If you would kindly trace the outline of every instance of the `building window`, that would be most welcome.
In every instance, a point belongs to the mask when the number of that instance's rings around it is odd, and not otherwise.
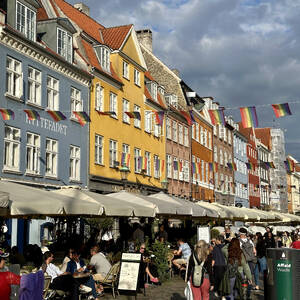
[[[129,112],[129,101],[125,99],[123,99],[123,122],[128,123],[126,124],[130,124],[130,119],[128,115],[127,116],[126,112]]]
[[[208,145],[209,149],[212,149],[212,135],[210,131],[208,134]]]
[[[231,131],[228,131],[228,143],[230,146],[232,142],[232,138],[231,133],[232,135]]]
[[[154,135],[155,137],[159,137],[160,136],[162,131],[162,127],[158,124],[157,125],[155,121],[154,123]]]
[[[189,147],[189,139],[188,128],[186,127],[184,127],[184,146]]]
[[[58,142],[55,140],[46,138],[46,175],[49,176],[57,176],[57,170],[58,152]]]
[[[140,160],[141,154],[141,150],[137,148],[135,148],[134,151],[134,165],[135,173],[140,173],[141,171],[141,165]]]
[[[219,124],[219,138],[222,139],[224,138],[224,129],[223,125]]]
[[[36,134],[31,133],[27,133],[26,155],[26,172],[34,174],[39,174],[40,172],[40,163],[39,165],[40,159],[40,136]]]
[[[23,93],[22,70],[22,63],[10,57],[7,57],[6,62],[6,92],[10,95],[20,98],[21,97]]]
[[[205,169],[204,164],[205,164],[203,160],[201,162],[201,179],[203,183],[205,181],[205,177],[203,176],[205,176],[204,172],[205,174]]]
[[[199,139],[199,133],[200,135],[199,130],[199,125],[200,124],[196,123],[196,131],[195,138],[199,143],[199,140],[202,145],[202,126],[201,129],[201,134]]]
[[[183,181],[184,177],[184,174],[183,161],[181,158],[179,161],[179,180]]]
[[[114,112],[115,114],[110,115],[115,118],[117,118],[117,95],[111,92],[110,93],[110,112]]]
[[[70,145],[70,180],[74,180],[79,181],[80,179],[80,148],[75,146]]]
[[[110,72],[110,53],[109,49],[105,47],[101,47],[100,56],[101,54],[100,64],[101,62],[101,67],[105,70],[109,72]]]
[[[8,126],[5,126],[4,148],[4,169],[8,169],[18,171],[20,166],[20,133],[21,135],[20,129]]]
[[[98,111],[104,111],[104,89],[100,84],[96,84],[95,97],[95,109]]]
[[[151,176],[151,156],[150,152],[145,151],[145,157],[146,163],[145,161],[146,171],[146,175]]]
[[[224,166],[227,167],[228,159],[227,153],[228,152],[224,151]]]
[[[123,144],[122,147],[122,156],[123,154],[125,156],[124,160],[123,159],[121,163],[122,167],[126,167],[126,165],[129,169],[130,167],[130,147],[128,144]],[[125,155],[128,154],[129,156],[129,157],[126,156]]]
[[[151,85],[151,95],[156,102],[157,100],[157,86],[156,82],[152,82]]]
[[[75,118],[75,114],[74,116],[73,111],[82,111],[83,109],[83,105],[81,97],[81,91],[78,90],[78,89],[71,87],[71,117],[74,118]]]
[[[138,118],[134,118],[134,125],[136,128],[140,128],[141,126],[141,120]],[[134,105],[134,110],[135,112],[139,112],[141,116],[141,110],[139,106],[138,105]]]
[[[205,163],[206,169],[206,183],[209,183],[209,166],[207,162]]]
[[[184,180],[185,182],[189,182],[190,175],[189,162],[190,161],[185,161],[184,164]]]
[[[178,179],[178,158],[174,157],[173,158],[173,179],[179,180]]]
[[[203,134],[203,145],[206,147],[208,147],[208,144],[207,131],[208,130],[204,129]]]
[[[220,158],[219,159],[220,165],[223,165],[223,152],[221,148],[220,151]]]
[[[152,112],[150,111],[145,111],[145,131],[149,133],[151,133],[152,125]]]
[[[114,168],[115,167],[116,167],[118,163],[117,158],[117,141],[111,140],[109,142],[109,163],[110,167]]]
[[[215,183],[214,184],[217,190],[218,188],[219,190],[218,179],[218,173],[215,173],[214,181]]]
[[[129,80],[129,64],[125,61],[123,61],[123,77]]]
[[[35,41],[36,37],[36,13],[27,7],[22,4],[18,1],[17,0],[16,6],[17,4],[16,15],[16,29],[23,34],[29,39],[33,41]]]
[[[156,155],[154,155],[154,176],[155,178],[159,178],[160,176],[160,161],[158,156]]]
[[[29,67],[28,70],[28,100],[29,102],[34,104],[41,105],[41,72],[31,67]]]
[[[218,162],[218,155],[217,150],[217,146],[214,146],[214,162]]]
[[[226,127],[223,127],[224,137],[224,141],[227,142],[227,131],[228,131]]]
[[[200,174],[197,174],[197,180],[200,184],[201,179],[200,176]],[[200,162],[201,162],[200,158],[197,158],[196,161],[199,167]]]
[[[140,72],[135,69],[134,70],[134,83],[139,86],[140,86]]]
[[[180,124],[178,124],[178,128],[179,138],[179,144],[183,145],[183,126]]]
[[[103,164],[103,141],[104,141],[103,137],[99,135],[95,135],[95,164]]]
[[[167,165],[166,163],[167,171],[166,169],[167,173],[167,177],[169,178],[172,178],[172,157],[169,155],[168,154],[166,158],[167,162]]]
[[[213,125],[213,133],[216,137],[217,135],[217,126],[215,125]]]
[[[49,110],[53,110],[55,111],[59,110],[59,81],[56,79],[52,77],[48,76],[47,79],[47,107]]]
[[[192,130],[191,128],[192,134],[192,139],[195,139],[195,124],[192,124]]]
[[[168,118],[166,118],[166,135],[168,139],[171,139],[172,135],[171,130],[171,120]]]
[[[72,40],[72,36],[65,31],[59,28],[57,28],[57,53],[63,57],[69,62],[72,63],[72,53],[73,49]]]
[[[173,141],[176,142],[178,141],[177,126],[177,122],[175,121],[172,122],[173,136]]]

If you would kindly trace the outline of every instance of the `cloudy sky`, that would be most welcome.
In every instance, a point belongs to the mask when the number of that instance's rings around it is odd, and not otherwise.
[[[263,105],[268,106],[257,108],[260,127],[274,126],[281,127],[285,132],[287,153],[300,160],[300,120],[300,17],[300,0],[80,0],[67,0],[71,3],[83,2],[91,8],[91,16],[107,27],[126,24],[134,24],[136,29],[150,28],[153,33],[153,52],[170,67],[179,69],[183,80],[189,85],[201,96],[211,96],[222,105],[228,108],[235,108],[240,106]],[[289,105],[294,115],[275,120],[272,109],[268,104],[275,103],[298,102]],[[224,113],[233,115],[236,121],[240,121],[239,109],[228,110]]]

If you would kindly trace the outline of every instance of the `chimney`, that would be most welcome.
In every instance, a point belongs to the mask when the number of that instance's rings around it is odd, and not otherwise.
[[[82,3],[78,3],[74,4],[74,7],[88,16],[90,16],[90,8],[88,6],[81,2]]]
[[[143,30],[137,30],[136,32],[139,43],[146,47],[148,50],[152,52],[152,31],[149,29],[145,29]]]

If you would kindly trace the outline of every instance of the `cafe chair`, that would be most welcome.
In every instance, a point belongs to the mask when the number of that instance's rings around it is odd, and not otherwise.
[[[98,280],[97,283],[99,283],[103,286],[104,290],[106,288],[111,288],[112,290],[113,299],[114,298],[116,298],[116,290],[119,295],[117,288],[117,283],[118,277],[120,270],[120,262],[118,262],[112,266],[110,270],[107,274],[103,280]]]
[[[172,278],[174,274],[173,273],[173,268],[172,261],[174,258],[174,254],[170,252],[167,257],[169,272],[170,278]]]

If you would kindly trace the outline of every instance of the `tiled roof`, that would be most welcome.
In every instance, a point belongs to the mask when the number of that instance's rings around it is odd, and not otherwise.
[[[38,8],[37,13],[37,21],[44,20],[48,19],[48,16],[44,7],[41,5],[43,7]],[[41,1],[39,0],[40,5],[41,3]]]
[[[167,107],[165,104],[165,103],[162,98],[159,92],[158,95],[159,96],[157,96],[159,104],[164,108],[168,108]]]
[[[146,86],[145,84],[145,88],[144,93],[146,97],[147,100],[149,100],[154,103],[161,106],[162,108],[166,108],[166,107],[160,97],[159,93],[158,92],[158,97],[157,101],[154,100],[151,95],[147,87]]]
[[[153,81],[157,82],[156,81],[152,76],[149,71],[146,71],[145,74],[145,78],[146,76],[149,80]]]
[[[270,128],[256,128],[255,131],[256,138],[260,139],[262,143],[268,147],[268,149],[271,149],[271,139]]]
[[[116,50],[120,49],[121,45],[123,44],[124,40],[129,32],[133,25],[131,24],[129,25],[118,26],[114,27],[106,28],[101,29],[102,34],[104,41],[104,43],[114,50]]]
[[[104,29],[104,26],[100,24],[90,17],[85,14],[81,12],[70,4],[65,1],[61,0],[52,0],[53,2],[57,4],[59,8],[63,11],[64,14],[74,22],[84,31],[93,38],[101,42],[102,39],[100,33],[100,29]]]
[[[81,39],[81,42],[83,46],[86,53],[88,59],[91,65],[101,71],[106,73],[117,81],[122,84],[122,82],[117,75],[114,70],[111,63],[110,66],[111,74],[108,73],[103,70],[99,62],[95,52],[92,45],[83,39]]]

